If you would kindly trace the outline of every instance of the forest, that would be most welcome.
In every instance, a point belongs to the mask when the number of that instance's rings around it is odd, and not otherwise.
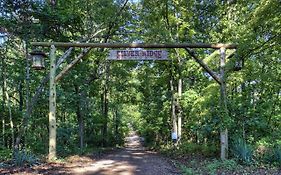
[[[15,167],[36,166],[53,162],[64,162],[70,156],[76,155],[80,156],[92,154],[99,156],[116,149],[122,149],[126,143],[126,138],[133,131],[143,138],[145,147],[171,160],[182,174],[281,174],[281,2],[277,0],[156,0],[152,1],[146,0],[0,0],[0,7],[0,139],[0,171],[7,172]],[[214,44],[221,43],[232,46],[232,48],[203,48],[160,48],[168,53],[168,60],[136,60],[116,61],[107,59],[111,50],[124,53],[142,48],[70,47],[47,47],[33,44],[37,42],[90,43],[104,44],[147,43],[156,44],[175,43],[182,44],[187,43]],[[45,58],[43,67],[35,67],[32,56],[38,49]],[[55,93],[56,101],[52,101],[52,76],[56,82]],[[50,105],[56,107],[55,113],[52,118]],[[176,133],[178,139],[172,140],[172,133]],[[51,139],[55,140],[52,148]],[[222,65],[222,57],[226,59]]]

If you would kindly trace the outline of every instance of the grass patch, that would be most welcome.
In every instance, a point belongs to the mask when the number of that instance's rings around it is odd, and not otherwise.
[[[280,163],[279,165],[280,155],[280,150],[278,146],[274,149],[267,149],[270,151],[266,153],[267,157],[267,162],[260,161],[256,161],[253,152],[254,148],[250,146],[243,142],[239,142],[236,146],[236,154],[230,159],[222,161],[218,158],[219,153],[217,153],[215,148],[215,153],[210,153],[214,149],[211,147],[207,148],[207,145],[202,145],[186,143],[182,145],[174,146],[172,144],[166,145],[160,147],[160,153],[175,160],[175,164],[180,171],[185,175],[194,174],[194,175],[201,174],[211,175],[224,174],[260,174],[281,174]]]
[[[198,173],[193,169],[186,166],[182,164],[178,164],[177,166],[178,170],[179,168],[181,172],[185,175],[197,175]]]
[[[2,162],[8,160],[12,158],[12,150],[10,149],[5,148],[0,146],[0,162]]]
[[[173,144],[166,145],[162,145],[159,149],[160,152],[170,157],[181,157],[187,155],[195,155],[199,154],[203,156],[210,157],[214,157],[219,154],[217,153],[219,152],[217,146],[215,145],[199,144],[187,142],[183,142],[176,146],[171,145]]]

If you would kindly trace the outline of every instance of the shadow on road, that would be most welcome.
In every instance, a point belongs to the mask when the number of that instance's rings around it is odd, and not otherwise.
[[[103,159],[99,160],[90,166],[88,166],[81,168],[77,168],[73,169],[73,174],[84,174],[105,175],[111,174],[118,175],[155,175],[159,174],[164,175],[173,175],[180,174],[171,164],[169,161],[155,153],[147,150],[142,146],[143,138],[140,137],[133,132],[126,138],[126,147],[118,152],[116,152],[113,154],[106,155]]]

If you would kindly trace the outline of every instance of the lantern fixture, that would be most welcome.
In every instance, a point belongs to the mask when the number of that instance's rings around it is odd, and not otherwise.
[[[44,52],[36,50],[34,51],[33,51],[30,53],[32,61],[32,68],[36,70],[41,70],[45,68],[45,59],[47,56]]]

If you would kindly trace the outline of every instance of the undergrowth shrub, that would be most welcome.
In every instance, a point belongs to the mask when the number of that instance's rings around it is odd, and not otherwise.
[[[181,143],[179,147],[179,150],[183,153],[187,154],[196,153],[200,150],[200,145],[193,143],[183,142],[185,143]]]
[[[202,150],[202,154],[208,157],[214,156],[218,155],[219,151],[218,146],[216,145],[207,145],[205,144],[201,146]]]
[[[9,149],[5,148],[1,146],[0,147],[0,162],[11,159],[12,155],[12,151]]]
[[[38,163],[38,160],[35,155],[29,152],[25,151],[18,151],[14,152],[14,158],[13,160],[15,165],[18,166],[30,165],[34,165],[34,164]]]
[[[143,130],[141,134],[144,138],[145,142],[144,143],[145,146],[149,147],[153,147],[157,146],[155,145],[156,143],[156,139],[155,141],[156,135],[157,134],[155,130],[155,129],[147,127],[146,126],[145,130]]]
[[[253,158],[253,151],[252,147],[248,144],[247,144],[245,140],[238,138],[240,139],[235,140],[233,144],[232,151],[233,154],[235,158],[236,158],[243,163],[248,164],[250,164],[252,162]]]
[[[73,126],[67,123],[63,125],[62,125],[57,128],[57,154],[60,156],[64,157],[73,153],[78,153],[79,151],[77,136],[77,130],[76,126]]]
[[[214,156],[218,153],[218,149],[216,145],[199,144],[196,143],[184,142],[179,145],[179,149],[180,153],[185,154],[200,154],[208,157],[213,156]]]
[[[267,163],[274,164],[281,167],[281,148],[280,146],[276,146],[272,148],[270,148],[265,152],[264,159],[266,162]]]
[[[217,174],[218,171],[221,170],[233,171],[238,167],[238,163],[234,160],[232,159],[228,159],[230,160],[225,160],[223,161],[219,160],[215,160],[206,165],[206,169],[209,173],[209,174],[213,175]]]
[[[217,145],[198,144],[197,143],[187,142],[182,142],[177,146],[173,146],[172,143],[165,145],[160,146],[160,152],[168,156],[177,156],[175,157],[181,156],[188,155],[199,154],[208,157],[217,156],[219,151]]]
[[[184,175],[193,175],[197,174],[193,169],[181,164],[180,163],[177,167],[180,169],[183,174]]]

